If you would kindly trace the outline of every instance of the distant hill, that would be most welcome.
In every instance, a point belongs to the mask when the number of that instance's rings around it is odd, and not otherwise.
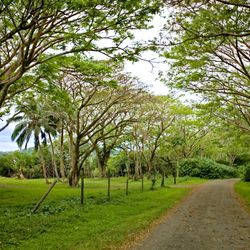
[[[21,150],[21,152],[27,152],[32,153],[34,149],[34,147],[31,147],[25,150]],[[15,152],[13,151],[18,151],[16,150],[12,151],[0,151],[0,156],[10,153]]]

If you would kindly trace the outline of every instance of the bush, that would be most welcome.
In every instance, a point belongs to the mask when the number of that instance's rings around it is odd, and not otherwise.
[[[180,162],[180,168],[179,170],[180,176],[188,176],[204,178],[211,179],[224,178],[228,178],[237,177],[238,173],[236,169],[222,164],[217,163],[214,161],[210,159],[204,158],[191,158],[189,159],[185,159]]]
[[[25,178],[38,178],[42,177],[41,169],[37,155],[33,152],[25,152],[13,151],[15,152],[11,152],[1,155],[0,158],[0,175],[3,176],[7,177],[16,176],[20,176],[21,171]]]
[[[243,177],[244,181],[249,182],[250,182],[250,164],[248,164],[245,168],[244,175],[244,179]]]
[[[15,174],[16,170],[11,164],[9,159],[7,155],[8,154],[0,156],[0,176],[10,177]]]

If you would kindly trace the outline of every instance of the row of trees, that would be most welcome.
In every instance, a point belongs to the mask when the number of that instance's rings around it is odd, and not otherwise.
[[[48,180],[48,161],[46,157],[49,151],[52,169],[55,176],[64,179],[68,176],[70,185],[76,186],[79,180],[81,170],[86,169],[90,160],[94,154],[101,176],[105,176],[108,163],[111,157],[122,152],[127,156],[126,166],[127,172],[133,163],[135,179],[146,172],[153,178],[157,170],[164,174],[167,167],[175,176],[176,172],[175,165],[180,159],[197,156],[210,157],[233,165],[240,155],[246,154],[249,134],[249,17],[249,1],[221,1],[217,0],[201,1],[197,0],[159,1],[154,0],[136,1],[89,1],[71,0],[66,3],[57,0],[11,1],[5,0],[0,5],[0,117],[15,111],[2,130],[12,122],[18,123],[11,137],[21,147],[26,148],[29,141],[34,138],[34,146],[41,164],[44,178]],[[140,82],[121,72],[123,59],[136,60],[141,52],[147,49],[156,50],[158,46],[166,49],[163,55],[172,66],[164,80],[169,86],[198,93],[204,98],[201,105],[186,106],[171,96],[160,97],[152,96]],[[152,40],[149,45],[138,42],[131,43],[136,29],[147,29],[153,16],[161,11],[161,7],[168,5],[172,12],[165,27],[158,42]],[[105,61],[92,60],[96,53],[104,55]]]
[[[105,177],[108,171],[121,175],[128,174],[137,179],[146,174],[154,180],[156,173],[160,173],[163,177],[168,174],[177,175],[176,165],[182,158],[201,157],[207,157],[232,166],[244,164],[249,160],[248,147],[249,135],[240,133],[232,126],[225,129],[224,124],[200,108],[187,106],[170,96],[153,96],[136,80],[113,69],[112,65],[107,62],[88,62],[84,61],[81,66],[84,67],[84,76],[80,71],[73,68],[59,68],[54,76],[53,82],[42,82],[36,93],[32,90],[24,92],[16,100],[16,112],[11,121],[18,122],[11,138],[17,142],[20,148],[26,148],[29,141],[34,139],[34,148],[37,152],[37,161],[41,164],[45,181],[50,176],[63,179],[68,178],[70,185],[77,186],[82,169],[89,176],[95,176],[97,171],[100,177]],[[22,176],[21,168],[17,168],[19,176]],[[86,74],[88,67],[90,71]]]
[[[162,44],[165,48],[164,56],[171,68],[164,80],[169,86],[191,92],[199,95],[203,100],[203,107],[215,117],[217,117],[224,122],[225,126],[233,126],[238,137],[246,144],[249,135],[250,123],[250,108],[249,104],[250,96],[250,67],[249,47],[250,35],[249,28],[250,2],[247,0],[238,1],[226,0],[210,0],[206,1],[198,0],[170,0],[165,2],[171,9],[171,15],[166,26],[170,32],[162,31]],[[237,147],[233,136],[228,132],[226,140],[232,145],[231,162],[235,160],[235,151],[243,150]],[[244,179],[249,179],[249,175]]]
[[[137,42],[133,42],[134,30],[148,28],[153,15],[159,12],[163,2],[154,0],[136,1],[90,1],[72,0],[65,2],[54,0],[35,0],[13,1],[3,0],[0,5],[0,116],[8,114],[15,107],[15,113],[0,130],[4,130],[12,121],[18,123],[12,135],[12,139],[17,141],[18,147],[26,146],[30,139],[34,136],[35,146],[42,166],[44,178],[48,178],[44,149],[49,142],[51,150],[51,159],[55,175],[65,178],[64,151],[68,151],[70,170],[68,174],[70,184],[74,186],[78,183],[80,171],[89,156],[94,150],[98,156],[98,161],[103,173],[112,148],[122,133],[126,124],[134,122],[133,110],[143,97],[142,88],[136,83],[113,69],[118,66],[113,62],[120,62],[125,59],[132,60],[137,60],[139,53],[149,47]],[[97,54],[114,61],[96,62],[91,58]],[[56,164],[56,156],[60,157],[60,172]],[[106,147],[106,139],[113,139],[112,143]],[[106,149],[103,156],[100,148]],[[52,139],[58,135],[58,142]]]

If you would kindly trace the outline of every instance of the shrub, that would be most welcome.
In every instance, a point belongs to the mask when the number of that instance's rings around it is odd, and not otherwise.
[[[239,176],[237,170],[232,167],[217,163],[214,161],[210,159],[204,158],[192,158],[188,159],[185,159],[180,162],[180,168],[179,170],[180,176],[188,176],[204,178],[210,179],[225,178],[230,178]]]
[[[16,170],[11,164],[9,159],[7,155],[8,154],[0,156],[0,176],[10,177],[15,174]]]
[[[249,182],[250,182],[250,164],[248,164],[245,168],[244,175],[244,179],[243,177],[244,181]]]

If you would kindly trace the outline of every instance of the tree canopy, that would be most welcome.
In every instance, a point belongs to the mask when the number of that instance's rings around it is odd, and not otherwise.
[[[38,82],[41,76],[37,70],[39,66],[51,59],[63,55],[81,53],[82,57],[90,56],[89,52],[102,54],[108,57],[113,57],[117,60],[121,59],[125,57],[132,60],[138,55],[143,48],[140,44],[128,45],[128,40],[133,39],[133,30],[147,28],[153,15],[157,13],[162,5],[161,1],[152,0],[134,1],[136,0],[123,1],[75,0],[66,1],[54,0],[18,0],[14,1],[2,0],[0,6],[0,107],[2,107],[5,101],[13,98],[13,96],[25,90]]]
[[[175,87],[201,94],[208,101],[216,102],[216,105],[220,107],[229,107],[235,111],[245,122],[249,127],[249,111],[250,63],[249,48],[250,34],[249,26],[250,24],[250,1],[196,1],[167,1],[167,4],[171,5],[173,9],[172,14],[166,27],[171,28],[170,34],[165,32],[165,36],[171,46],[166,48],[164,55],[168,60],[171,66],[171,69],[166,77],[166,82]]]

